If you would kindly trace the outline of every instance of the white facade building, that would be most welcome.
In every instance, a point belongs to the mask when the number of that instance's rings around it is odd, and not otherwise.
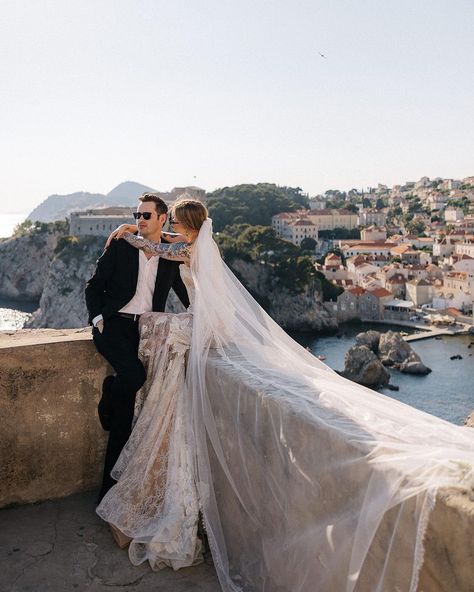
[[[462,208],[449,207],[445,209],[444,214],[445,221],[448,223],[454,223],[462,221],[464,218],[464,214]]]
[[[373,208],[366,208],[359,211],[358,217],[358,225],[361,226],[371,225],[380,226],[384,226],[387,219],[387,215],[384,211]]]
[[[461,254],[468,255],[474,258],[474,239],[472,240],[466,240],[462,242],[457,242],[454,247],[454,251],[456,254],[463,255]]]
[[[318,242],[318,227],[309,220],[307,219],[297,219],[285,225],[281,237],[291,242],[297,246],[300,246],[302,241],[306,238],[311,238]]]

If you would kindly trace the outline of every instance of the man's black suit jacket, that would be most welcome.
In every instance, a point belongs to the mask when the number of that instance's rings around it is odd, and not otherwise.
[[[86,285],[85,293],[86,303],[89,315],[89,324],[92,324],[92,319],[101,314],[105,321],[129,302],[135,294],[137,285],[139,265],[139,250],[122,239],[112,241],[110,245],[102,254],[98,260],[95,272]],[[154,312],[161,312],[165,310],[166,301],[171,287],[186,308],[190,305],[186,289],[179,274],[179,262],[163,259],[159,259],[152,307]]]

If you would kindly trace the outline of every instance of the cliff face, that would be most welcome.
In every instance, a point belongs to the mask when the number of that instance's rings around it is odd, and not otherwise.
[[[39,306],[25,326],[29,328],[76,328],[86,326],[88,318],[84,296],[85,283],[94,272],[95,264],[103,249],[104,237],[68,237],[48,232],[11,239],[0,244],[0,296],[12,299],[40,299]],[[321,295],[317,289],[309,289],[299,294],[291,294],[273,285],[267,271],[258,264],[237,260],[232,263],[232,267],[244,284],[276,321],[287,330],[330,331],[337,329],[337,322],[320,303]],[[180,312],[184,309],[172,290],[167,305],[168,312]]]
[[[0,298],[16,300],[39,300],[43,291],[48,276],[51,263],[54,257],[54,252],[60,235],[56,233],[42,232],[35,232],[27,235],[10,238],[0,243]]]
[[[272,284],[267,270],[261,266],[254,263],[250,263],[237,259],[232,262],[230,266],[251,293],[260,303],[275,321],[287,330],[312,331],[335,331],[338,326],[337,322],[322,305],[320,292],[316,289],[308,288],[300,294],[291,294]]]
[[[94,272],[96,261],[104,249],[104,237],[87,237],[64,237],[58,246],[57,252],[51,263],[38,309],[32,316],[25,326],[29,328],[74,328],[88,326],[88,316],[84,294],[85,284]],[[167,309],[170,312],[182,312],[184,308],[172,291],[170,293]]]
[[[64,237],[59,245],[55,256],[51,263],[38,308],[25,326],[31,328],[40,328],[44,327],[57,328],[74,328],[87,326],[88,316],[84,296],[84,289],[87,281],[93,273],[96,261],[103,250],[104,244],[104,237]]]

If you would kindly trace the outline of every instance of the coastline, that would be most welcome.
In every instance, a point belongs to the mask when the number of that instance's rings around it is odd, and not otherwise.
[[[401,373],[388,367],[391,376],[390,382],[399,387],[399,391],[392,391],[387,388],[380,389],[379,392],[460,426],[474,408],[474,347],[469,347],[474,341],[474,335],[444,335],[437,339],[432,338],[415,341],[410,344],[425,364],[432,369],[431,374],[424,376],[415,376]],[[339,332],[331,336],[307,333],[292,333],[291,336],[315,355],[324,355],[326,364],[335,370],[342,370],[344,366],[344,357],[349,348],[354,344],[357,333],[369,330],[383,331],[382,325],[373,323],[345,323],[340,325]],[[386,330],[402,330],[413,335],[415,331],[409,327],[402,327],[395,325],[387,325]],[[450,359],[456,355],[461,355],[460,359]]]
[[[39,306],[39,302],[35,301],[20,300],[16,300],[0,298],[0,331],[13,331],[24,328],[25,323],[30,319],[31,315]]]

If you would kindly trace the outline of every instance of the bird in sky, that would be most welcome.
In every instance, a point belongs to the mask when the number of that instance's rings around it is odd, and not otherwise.
[[[327,59],[325,55],[320,52],[318,52],[321,57],[325,59]]]

